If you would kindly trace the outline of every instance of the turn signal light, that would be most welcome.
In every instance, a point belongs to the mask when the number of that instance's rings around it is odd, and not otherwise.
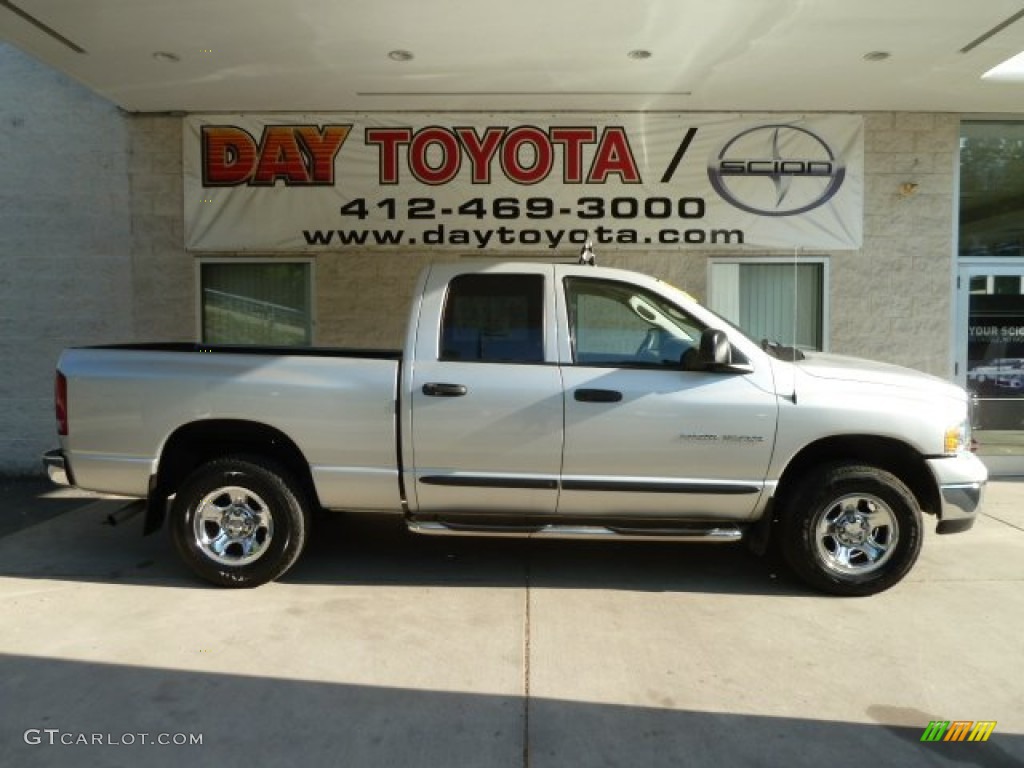
[[[947,455],[954,455],[970,448],[971,441],[968,432],[967,423],[965,422],[946,430],[944,438],[944,453]]]

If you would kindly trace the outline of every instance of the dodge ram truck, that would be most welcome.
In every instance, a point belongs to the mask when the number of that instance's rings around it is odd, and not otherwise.
[[[311,512],[316,509],[394,513],[419,534],[726,542],[745,540],[759,553],[775,545],[794,572],[813,588],[838,595],[869,595],[888,588],[907,575],[922,548],[923,514],[936,518],[938,533],[965,531],[975,522],[987,478],[986,468],[971,451],[968,399],[962,387],[906,368],[756,342],[680,290],[649,276],[581,263],[465,263],[426,267],[413,297],[404,351],[223,347],[189,343],[119,345],[68,349],[60,357],[55,378],[59,448],[43,457],[52,478],[87,489],[145,499],[147,534],[167,522],[176,551],[199,577],[222,586],[251,587],[276,579],[293,566],[310,534]]]

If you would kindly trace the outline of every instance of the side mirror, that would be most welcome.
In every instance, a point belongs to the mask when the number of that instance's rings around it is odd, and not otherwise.
[[[701,335],[698,354],[698,359],[701,365],[708,369],[732,365],[732,347],[727,336],[722,330],[708,328]]]

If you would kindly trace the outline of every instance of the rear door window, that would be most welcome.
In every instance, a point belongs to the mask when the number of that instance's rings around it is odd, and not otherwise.
[[[544,361],[543,331],[544,275],[496,274],[471,274],[456,277],[450,282],[442,318],[440,360],[457,361],[540,363]]]

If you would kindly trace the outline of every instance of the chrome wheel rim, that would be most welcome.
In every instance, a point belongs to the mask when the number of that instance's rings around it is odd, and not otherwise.
[[[877,496],[866,494],[851,494],[838,499],[823,509],[818,515],[815,526],[815,547],[819,559],[828,570],[843,576],[861,576],[877,571],[893,556],[899,540],[899,528],[895,514],[890,506]]]
[[[273,518],[269,507],[260,496],[249,489],[237,486],[227,486],[219,488],[204,496],[198,505],[193,524],[194,541],[199,550],[211,560],[221,565],[240,566],[254,562],[265,553],[273,537]]]

